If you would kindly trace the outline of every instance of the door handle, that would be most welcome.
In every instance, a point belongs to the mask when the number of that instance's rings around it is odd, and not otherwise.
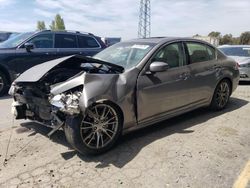
[[[190,77],[190,73],[186,72],[182,73],[179,77],[181,79],[186,80]]]
[[[213,68],[214,69],[220,69],[222,67],[218,65],[214,65]]]

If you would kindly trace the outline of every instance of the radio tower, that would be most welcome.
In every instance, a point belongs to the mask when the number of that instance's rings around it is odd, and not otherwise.
[[[139,17],[138,32],[138,38],[145,38],[150,37],[151,27],[150,18],[151,20],[150,7],[150,0],[141,0],[140,3],[140,13]]]

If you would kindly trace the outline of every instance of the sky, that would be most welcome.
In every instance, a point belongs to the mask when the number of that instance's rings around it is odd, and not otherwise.
[[[136,38],[138,32],[139,10],[140,0],[0,0],[0,31],[15,31],[19,32],[32,31],[36,30],[36,24],[38,20],[46,22],[47,29],[57,13],[63,17],[65,24],[67,30],[72,30],[89,32],[104,37],[121,37],[124,39]],[[218,31],[224,34],[230,33],[237,37],[243,32],[250,31],[250,0],[151,0],[151,36],[192,36],[196,34],[205,35],[212,31]]]

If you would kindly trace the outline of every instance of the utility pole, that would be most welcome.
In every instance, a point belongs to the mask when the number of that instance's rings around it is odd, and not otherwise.
[[[138,38],[145,38],[150,37],[151,31],[151,21],[150,4],[150,0],[141,0],[140,3],[140,11],[139,16],[138,33]]]

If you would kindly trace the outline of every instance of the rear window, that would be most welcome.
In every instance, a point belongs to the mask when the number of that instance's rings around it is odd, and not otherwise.
[[[55,48],[77,48],[77,46],[76,35],[64,34],[56,34],[55,37]]]
[[[204,62],[207,61],[215,59],[215,50],[212,48],[204,44],[189,42],[187,42],[187,46],[190,58],[190,63]]]
[[[83,36],[79,35],[78,38],[79,49],[80,48],[96,48],[100,47],[96,40],[92,37],[87,36]]]

